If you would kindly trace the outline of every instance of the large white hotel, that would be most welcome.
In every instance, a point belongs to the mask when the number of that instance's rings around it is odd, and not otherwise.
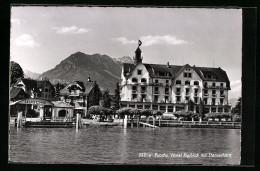
[[[134,63],[124,63],[122,67],[121,80],[121,107],[129,107],[141,109],[149,109],[160,110],[166,113],[171,113],[177,111],[188,111],[188,102],[190,99],[195,103],[193,111],[199,114],[200,102],[203,103],[205,113],[218,112],[230,112],[231,106],[228,102],[228,92],[230,89],[230,82],[226,73],[222,68],[215,68],[191,66],[187,64],[183,66],[166,64],[167,65],[142,63],[143,58],[141,55],[142,52],[139,45],[135,52]]]

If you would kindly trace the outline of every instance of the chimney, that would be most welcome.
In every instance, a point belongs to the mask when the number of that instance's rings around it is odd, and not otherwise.
[[[92,82],[90,78],[90,76],[88,76],[88,78],[87,82]]]
[[[170,68],[169,62],[167,62],[167,67]]]

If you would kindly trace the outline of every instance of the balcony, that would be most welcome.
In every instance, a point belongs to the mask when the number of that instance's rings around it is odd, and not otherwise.
[[[186,96],[190,96],[190,92],[186,92],[185,95]]]
[[[137,90],[132,90],[132,94],[137,94]]]
[[[207,97],[208,95],[208,93],[204,93],[204,96]]]
[[[181,93],[180,92],[176,92],[176,96],[181,96]]]
[[[154,94],[160,94],[160,92],[159,91],[155,91]]]
[[[212,94],[212,97],[217,97],[217,95],[216,94]]]
[[[224,94],[220,94],[220,98],[225,98],[225,95]]]
[[[141,90],[141,94],[146,94],[146,90]]]

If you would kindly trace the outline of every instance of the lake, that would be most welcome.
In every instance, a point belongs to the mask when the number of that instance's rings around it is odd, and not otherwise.
[[[191,128],[174,128],[170,127],[156,128],[149,128],[137,127],[124,129],[120,126],[113,127],[97,126],[87,126],[77,131],[73,128],[21,128],[17,129],[12,125],[10,126],[9,147],[9,159],[11,162],[34,163],[64,163],[103,164],[109,164],[113,163],[118,164],[193,164],[216,165],[236,165],[240,164],[240,152],[241,148],[240,141],[241,134],[240,129],[213,129]]]

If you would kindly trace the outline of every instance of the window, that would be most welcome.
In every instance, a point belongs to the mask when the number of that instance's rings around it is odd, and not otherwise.
[[[180,102],[181,97],[179,96],[177,96],[176,99],[177,102]]]
[[[180,95],[180,88],[176,88],[176,95]]]
[[[142,75],[142,70],[137,70],[137,74],[140,75]]]
[[[166,110],[166,106],[160,106],[160,111],[165,112]]]
[[[173,106],[168,106],[168,112],[173,112]]]
[[[169,80],[166,80],[166,84],[170,83],[169,82]]]
[[[212,98],[212,105],[215,105],[216,99],[214,98]]]
[[[152,105],[152,109],[154,110],[158,110],[158,105]]]
[[[165,96],[165,100],[168,101],[169,100],[169,96]]]
[[[141,100],[144,101],[146,100],[146,95],[144,94],[141,95]]]
[[[155,87],[155,93],[159,93],[159,87]]]
[[[212,114],[214,112],[216,112],[216,107],[212,107],[211,110]]]
[[[135,108],[135,105],[129,105],[129,108]]]
[[[132,90],[137,90],[137,87],[136,86],[132,86]]]
[[[198,98],[196,96],[194,99],[195,104],[196,103],[198,103]]]
[[[141,86],[141,90],[144,91],[146,90],[146,87],[145,86]]]
[[[190,85],[190,81],[188,80],[186,80],[185,83],[185,85]]]
[[[185,72],[184,75],[184,77],[188,77],[188,73]]]
[[[137,109],[143,109],[143,105],[137,105]]]
[[[194,89],[194,93],[197,94],[198,93],[198,89]]]
[[[157,80],[156,78],[155,83],[158,83],[158,79]]]
[[[181,80],[176,80],[176,85],[181,85]]]
[[[209,99],[205,98],[204,99],[204,104],[207,104],[207,100]]]
[[[165,94],[169,94],[169,88],[166,87],[165,90]]]
[[[208,90],[204,90],[204,95],[208,95]]]
[[[208,85],[207,81],[206,83],[205,81],[204,86],[207,87]]]
[[[146,83],[146,78],[142,78],[141,81],[142,83]]]
[[[189,101],[190,97],[188,96],[184,98],[186,99],[184,100]]]
[[[222,106],[223,102],[223,99],[220,99],[220,103]]]
[[[220,83],[220,87],[223,87],[223,83]]]
[[[199,82],[198,81],[194,81],[194,85],[199,85]]]
[[[145,109],[150,109],[150,105],[145,105]]]
[[[46,87],[45,92],[48,92],[48,89]]]
[[[188,77],[191,78],[192,76],[192,74],[190,73],[188,73]]]
[[[157,102],[158,101],[158,97],[160,96],[156,95],[154,97],[154,101]]]
[[[176,106],[176,111],[184,111],[184,106]]]
[[[196,113],[200,113],[200,107],[197,106],[196,109]]]
[[[225,113],[229,112],[229,108],[224,108],[224,112],[227,112]]]
[[[132,98],[133,100],[137,98],[137,94],[132,94]]]
[[[132,78],[132,82],[138,82],[137,78]]]
[[[222,107],[218,107],[218,112],[223,112],[223,108]]]
[[[220,95],[224,95],[224,91],[222,90],[220,90]]]
[[[215,81],[214,83],[213,81],[212,86],[215,87],[216,85]]]
[[[215,96],[216,94],[216,90],[212,90],[212,95]]]

